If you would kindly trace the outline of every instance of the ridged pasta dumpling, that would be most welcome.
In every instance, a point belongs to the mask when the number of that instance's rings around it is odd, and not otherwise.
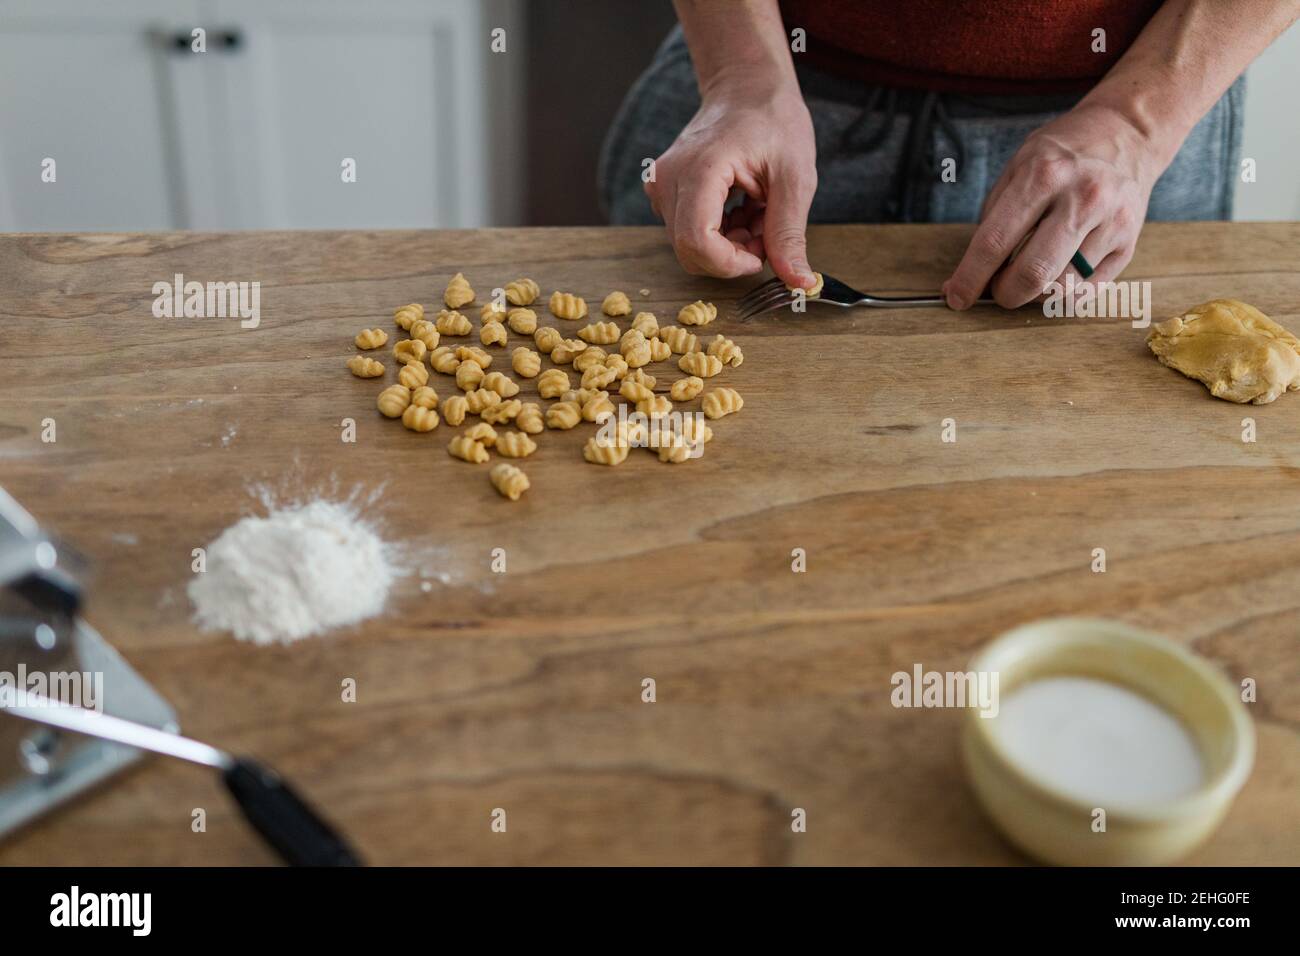
[[[449,282],[444,293],[444,301],[448,309],[456,310],[474,301],[476,295],[462,272],[458,272]]]
[[[422,433],[426,433],[438,427],[439,423],[439,416],[436,410],[412,404],[404,410],[401,416],[402,423],[409,430]]]
[[[435,328],[441,335],[454,336],[462,336],[470,334],[472,327],[470,320],[460,312],[444,310],[438,314],[435,323]]]
[[[705,326],[714,320],[717,316],[717,309],[715,305],[699,300],[682,308],[678,315],[678,322],[685,326]]]
[[[724,365],[739,367],[743,362],[743,353],[739,346],[733,341],[718,333],[707,348],[707,354],[718,357]]]
[[[692,352],[681,356],[678,362],[678,366],[681,370],[689,375],[705,378],[709,378],[715,376],[721,372],[723,367],[722,361],[719,357],[701,352]]]
[[[587,343],[600,345],[611,344],[618,340],[620,335],[618,327],[614,322],[597,322],[585,326],[577,332],[578,337]]]
[[[414,322],[424,318],[425,312],[423,305],[418,303],[411,303],[395,309],[394,316],[396,325],[404,330],[409,331]]]
[[[357,355],[348,360],[347,367],[352,374],[360,378],[374,378],[384,375],[384,367],[382,363],[367,356]]]
[[[706,393],[702,401],[702,408],[705,415],[710,419],[717,419],[736,412],[743,408],[744,402],[738,392],[731,388],[721,387],[712,390]]]
[[[606,296],[602,304],[602,312],[606,315],[614,317],[630,314],[631,306],[628,296],[623,291],[613,291]]]
[[[411,403],[411,390],[403,385],[391,385],[380,391],[376,402],[378,410],[385,416],[391,418],[399,418]]]
[[[521,278],[508,283],[504,288],[507,301],[516,306],[525,306],[530,305],[536,300],[540,293],[540,288],[536,282],[529,278]]]
[[[518,467],[505,463],[501,463],[494,466],[489,473],[490,483],[504,497],[512,501],[517,501],[530,486],[530,482],[526,474]]]
[[[559,318],[569,320],[577,320],[585,317],[588,313],[586,302],[581,297],[568,293],[556,291],[551,295],[548,306],[553,315]]]
[[[498,435],[495,447],[496,452],[504,457],[517,458],[527,457],[537,450],[537,444],[529,435],[518,431],[511,431]]]

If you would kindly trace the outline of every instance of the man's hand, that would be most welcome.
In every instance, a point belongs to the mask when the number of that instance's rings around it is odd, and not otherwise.
[[[958,268],[942,287],[950,308],[966,309],[981,295],[991,279],[993,299],[1004,308],[1016,308],[1042,295],[1050,282],[1063,282],[1076,249],[1095,269],[1090,282],[1109,281],[1118,275],[1131,259],[1154,183],[1164,165],[1141,132],[1117,110],[1083,103],[1031,134],[1006,167],[985,201],[980,223]],[[1013,261],[1006,262],[1023,242]]]
[[[644,185],[654,210],[664,221],[677,257],[689,273],[729,278],[760,272],[766,257],[781,280],[806,289],[816,282],[807,261],[805,235],[809,210],[817,182],[814,135],[810,116],[796,85],[773,93],[753,90],[715,90],[706,95],[698,112],[669,149],[654,164],[655,180]],[[737,188],[746,195],[743,204],[724,214],[729,195]]]

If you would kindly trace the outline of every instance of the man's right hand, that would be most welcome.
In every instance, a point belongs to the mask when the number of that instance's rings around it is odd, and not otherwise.
[[[805,235],[809,210],[817,183],[815,142],[810,115],[796,86],[770,95],[753,90],[711,91],[690,123],[654,165],[654,179],[644,185],[655,213],[664,220],[678,260],[689,273],[729,278],[760,272],[766,258],[778,277],[790,285],[807,288],[816,282],[807,260]],[[734,187],[744,191],[744,203],[727,214],[723,210]]]

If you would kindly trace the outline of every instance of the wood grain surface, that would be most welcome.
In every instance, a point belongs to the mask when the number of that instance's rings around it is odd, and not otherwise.
[[[1261,407],[1230,405],[1155,361],[1126,319],[1045,319],[1039,309],[780,312],[741,324],[725,313],[756,280],[723,282],[685,276],[655,228],[422,232],[6,236],[0,242],[0,484],[97,562],[87,616],[175,706],[187,733],[277,765],[378,863],[996,864],[1025,862],[980,815],[959,763],[957,711],[893,709],[889,675],[903,669],[963,670],[976,648],[1013,626],[1050,615],[1111,616],[1162,632],[1207,656],[1233,680],[1256,678],[1257,767],[1219,832],[1187,861],[1196,864],[1295,864],[1300,852],[1300,393]],[[344,368],[353,335],[412,299],[434,306],[449,275],[463,269],[481,296],[519,274],[598,302],[616,287],[665,320],[696,297],[717,302],[724,316],[707,329],[738,340],[746,362],[716,379],[745,395],[744,412],[721,421],[704,458],[672,467],[639,450],[615,469],[584,464],[579,448],[594,426],[539,436],[540,450],[524,463],[534,488],[514,505],[491,490],[486,471],[448,457],[449,426],[421,436],[376,415],[377,381],[356,380]],[[192,551],[259,506],[249,490],[261,484],[292,495],[383,487],[370,513],[409,551],[409,570],[380,620],[287,647],[258,647],[194,628],[186,592]],[[158,758],[0,844],[0,864],[256,864],[273,862],[206,772]],[[1125,278],[1151,281],[1155,320],[1219,295],[1241,298],[1300,333],[1300,224],[1152,224]],[[936,289],[961,254],[968,226],[822,226],[809,232],[815,267],[869,291]],[[261,282],[261,327],[245,331],[232,319],[154,319],[152,284],[178,273],[190,279]],[[340,442],[341,419],[358,420],[357,443]],[[207,833],[190,832],[193,808],[207,809]],[[1107,549],[1107,573],[1089,570],[1095,547]],[[506,549],[507,573],[490,570],[492,548]],[[807,550],[807,573],[791,572],[793,548]],[[42,419],[57,420],[57,442],[40,441]],[[807,833],[791,832],[792,809],[807,811]],[[958,441],[941,442],[942,419],[956,419]],[[1246,416],[1257,420],[1258,442],[1240,440]],[[640,701],[645,677],[657,681],[657,703]],[[358,701],[341,702],[343,679],[357,680]],[[507,810],[507,833],[489,829],[496,807]]]

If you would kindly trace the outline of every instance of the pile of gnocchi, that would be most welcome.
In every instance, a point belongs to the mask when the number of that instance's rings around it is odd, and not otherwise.
[[[616,415],[616,428],[604,428],[583,445],[583,458],[590,463],[611,466],[625,462],[632,447],[646,447],[666,463],[681,463],[701,455],[713,429],[691,413],[675,414],[676,405],[699,399],[703,416],[714,421],[743,408],[741,395],[730,387],[706,388],[706,381],[743,363],[743,351],[721,333],[705,344],[697,332],[717,318],[717,307],[699,300],[680,309],[676,325],[660,326],[654,312],[636,312],[625,331],[613,320],[632,315],[632,302],[622,290],[609,293],[600,305],[603,318],[586,323],[567,339],[558,327],[540,324],[535,308],[542,289],[531,278],[519,278],[498,289],[479,311],[479,344],[444,344],[442,340],[469,337],[475,326],[460,310],[475,304],[476,294],[465,276],[458,272],[444,289],[442,309],[431,319],[418,302],[402,306],[393,313],[396,327],[408,334],[391,348],[397,379],[378,393],[377,410],[414,432],[429,433],[443,422],[460,429],[471,414],[479,419],[449,440],[448,453],[472,465],[490,462],[492,452],[503,458],[522,460],[538,449],[534,437],[548,430],[569,430],[584,422],[602,425]],[[387,346],[390,334],[378,327],[361,330],[353,339],[358,352],[346,363],[354,376],[367,379],[385,376],[385,364],[369,354]],[[503,496],[516,502],[531,485],[527,474],[518,466],[502,461],[489,470],[489,482]],[[518,378],[534,384],[538,398],[552,401],[548,407],[519,398],[521,383],[493,366],[492,348],[508,349],[510,332],[530,339],[533,347],[519,345],[510,352],[509,367]],[[546,306],[554,318],[576,323],[589,318],[586,300],[569,292],[553,291]],[[672,361],[685,376],[665,384],[646,370],[652,363]],[[430,371],[452,378],[458,392],[442,400],[431,383]],[[543,370],[543,353],[552,364]]]

